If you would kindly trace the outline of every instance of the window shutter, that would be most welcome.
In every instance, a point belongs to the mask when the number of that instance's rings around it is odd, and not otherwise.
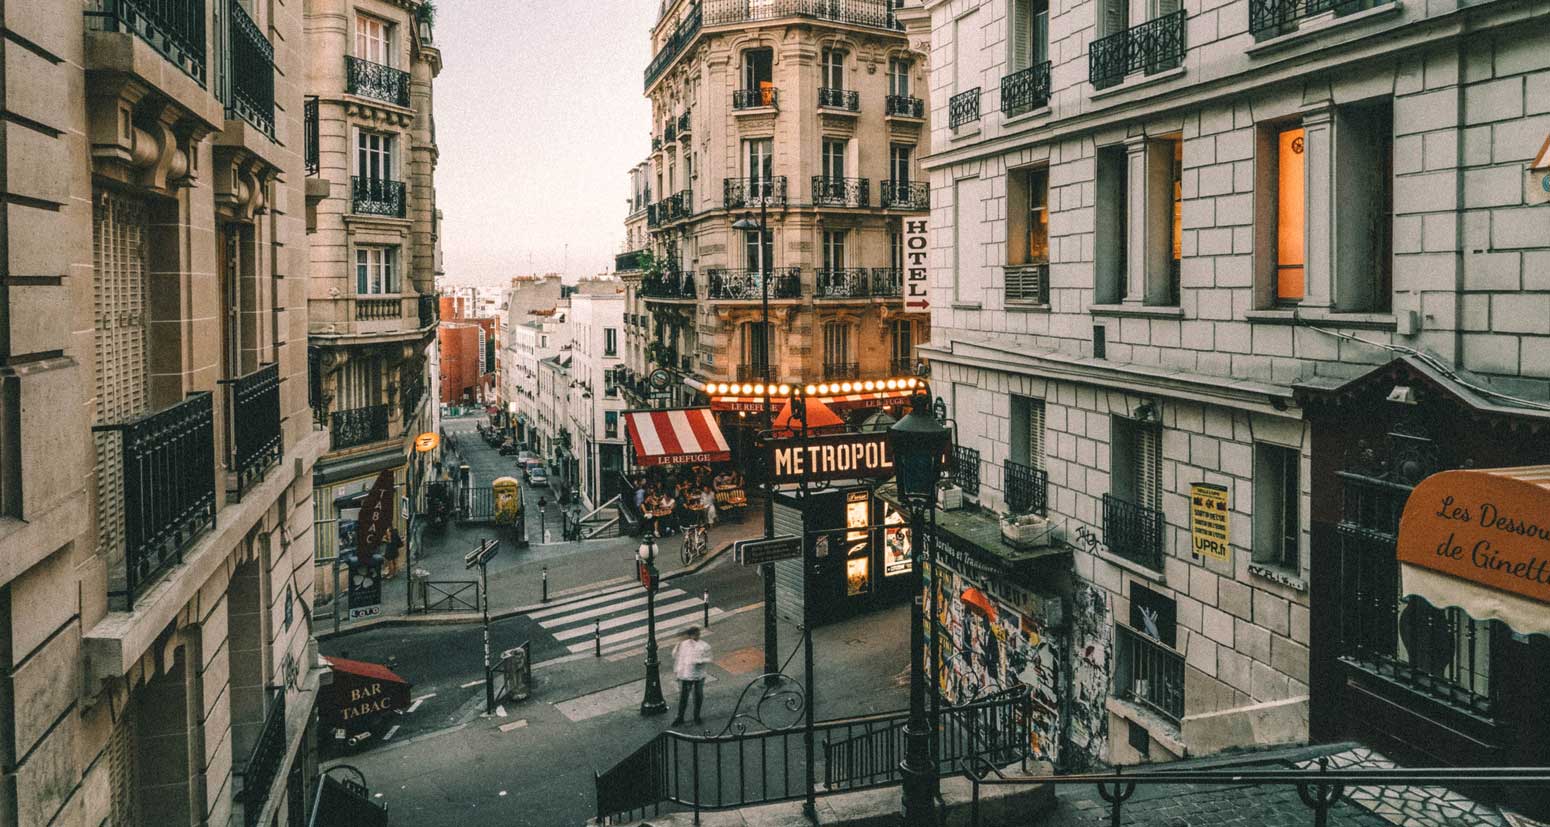
[[[1152,18],[1156,19],[1178,11],[1180,7],[1180,0],[1151,0],[1152,10]]]
[[[1103,27],[1098,36],[1106,36],[1118,33],[1128,29],[1128,0],[1104,0],[1101,21]]]
[[[139,823],[138,800],[138,782],[135,757],[137,706],[135,698],[131,696],[111,732],[107,746],[110,793],[110,815],[108,823],[112,827],[129,827]]]
[[[148,376],[148,301],[146,279],[146,236],[148,219],[145,202],[116,193],[98,190],[94,212],[94,360],[97,399],[96,414],[98,424],[121,423],[149,411]],[[123,464],[122,439],[119,434],[103,432],[94,435],[98,500],[98,546],[112,557],[121,554],[124,537],[123,493],[118,471]]]
[[[1029,68],[1031,64],[1032,46],[1032,35],[1031,4],[1030,0],[1012,0],[1012,28],[1010,66],[1010,74]]]
[[[1044,469],[1044,445],[1045,401],[1041,399],[1029,399],[1028,404],[1028,463],[1030,467]]]
[[[1137,431],[1137,495],[1140,505],[1153,510],[1161,510],[1161,444],[1160,428],[1142,425]]]

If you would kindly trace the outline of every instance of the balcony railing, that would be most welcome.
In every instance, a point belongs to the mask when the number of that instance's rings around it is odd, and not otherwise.
[[[843,178],[823,176],[812,176],[812,196],[814,205],[837,207],[862,208],[868,207],[870,203],[870,181],[865,178]]]
[[[423,329],[436,325],[439,321],[439,297],[435,295],[420,295],[417,301],[419,327]]]
[[[660,152],[663,148],[664,144],[662,136],[654,135],[651,138],[651,148],[653,153]]]
[[[1047,105],[1051,92],[1051,62],[1045,61],[1003,77],[1001,83],[1001,110],[1004,115],[1011,117],[1029,112]]]
[[[949,471],[951,481],[961,489],[966,496],[978,497],[980,481],[980,455],[977,450],[954,444]]]
[[[668,220],[680,220],[692,217],[694,212],[693,199],[693,194],[691,190],[685,189],[668,198],[667,202]]]
[[[1014,513],[1047,515],[1047,474],[1044,470],[1009,461],[1004,463],[1004,474],[1003,485],[1007,507]]]
[[[1159,572],[1163,566],[1163,546],[1165,523],[1162,512],[1129,502],[1106,493],[1103,498],[1104,542],[1110,552]]]
[[[699,4],[692,5],[687,14],[648,65],[644,74],[644,85],[648,89],[677,58],[700,31],[702,20],[702,9]]]
[[[668,143],[676,142],[678,135],[676,121],[670,120],[665,124],[661,142]]]
[[[921,211],[928,210],[930,206],[930,187],[928,182],[915,182],[886,180],[881,183],[882,206],[886,209]]]
[[[773,108],[778,108],[779,100],[778,89],[774,87],[765,87],[758,89],[741,89],[733,91],[732,106],[734,110],[768,107]]]
[[[1122,699],[1147,707],[1177,725],[1183,716],[1184,704],[1184,658],[1157,641],[1122,624],[1116,624],[1115,691]]]
[[[752,2],[745,0],[705,0],[705,25],[721,25],[764,21],[790,17],[799,17],[899,31],[903,26],[894,18],[891,0],[759,0]]]
[[[840,269],[819,269],[816,274],[814,299],[838,299],[869,298],[871,294],[871,272],[865,268],[844,268]]]
[[[678,135],[680,139],[687,139],[691,132],[692,119],[690,111],[685,111],[678,116],[677,125]]]
[[[724,206],[729,209],[757,206],[764,204],[775,207],[784,207],[787,203],[787,176],[772,176],[764,178],[726,178],[723,182],[723,192]]]
[[[1117,33],[1092,41],[1089,47],[1089,78],[1095,89],[1103,89],[1119,84],[1128,75],[1137,71],[1150,75],[1180,66],[1186,50],[1185,33],[1186,10],[1181,9]]]
[[[374,405],[365,407],[333,412],[331,420],[331,440],[332,450],[340,450],[386,440],[388,436],[389,409],[387,405]]]
[[[763,298],[764,277],[760,271],[747,269],[707,269],[708,285],[707,298],[714,300],[759,301]],[[768,297],[772,300],[783,299],[797,299],[801,298],[800,268],[791,267],[770,269]]]
[[[663,221],[663,214],[664,210],[660,209],[660,205],[656,204],[648,204],[646,207],[646,221],[648,229],[654,229],[660,226]]]
[[[228,3],[230,18],[229,59],[230,73],[227,106],[228,116],[240,117],[272,138],[275,128],[274,103],[275,75],[273,46],[237,0]]]
[[[409,89],[409,74],[401,70],[351,56],[346,56],[346,90],[349,94],[373,99],[407,108],[410,104]]]
[[[357,321],[379,321],[396,319],[400,316],[401,304],[399,298],[373,298],[357,297],[355,304],[355,317]]]
[[[852,112],[859,112],[859,92],[855,90],[849,90],[837,88],[821,87],[818,91],[818,106],[823,107],[840,109]]]
[[[403,218],[405,214],[404,184],[400,181],[394,181],[382,178],[352,176],[352,211],[356,214]]]
[[[230,438],[228,460],[237,500],[241,498],[246,489],[261,479],[266,471],[280,460],[282,449],[280,379],[277,364],[270,364],[240,378],[227,381]]]
[[[1332,10],[1338,16],[1386,4],[1393,0],[1249,0],[1249,29],[1257,40],[1275,36],[1293,30],[1297,20],[1317,15]]]
[[[411,379],[402,383],[399,400],[400,404],[401,424],[406,433],[414,423],[414,419],[425,393],[425,381],[422,372],[416,372]]]
[[[1049,304],[1049,286],[1048,282],[1049,268],[1047,264],[1009,265],[1005,271],[1005,301],[1010,304],[1026,304],[1045,305]]]
[[[871,278],[871,297],[876,298],[902,298],[902,271],[895,268],[873,268]]]
[[[88,27],[94,30],[134,34],[186,74],[204,86],[206,77],[206,30],[205,3],[201,0],[88,0],[85,13]]]
[[[697,294],[694,275],[692,271],[666,272],[654,278],[650,277],[643,279],[640,294],[646,298],[695,300]]]
[[[956,94],[949,99],[949,127],[955,129],[960,126],[980,119],[980,88],[978,87]]]
[[[860,368],[859,363],[851,362],[841,362],[829,363],[823,364],[823,377],[825,381],[856,379],[860,377]]]
[[[284,687],[270,687],[266,693],[268,702],[265,720],[241,773],[242,787],[239,797],[244,809],[245,827],[256,825],[285,756],[287,744],[285,693]]]
[[[895,356],[890,361],[890,375],[895,376],[912,376],[916,375],[917,364],[915,358],[907,356]]]
[[[888,95],[885,100],[885,115],[892,116],[918,118],[924,118],[925,112],[924,100],[916,97],[901,95]]]
[[[618,272],[628,272],[637,270],[641,268],[644,250],[634,250],[627,252],[616,254],[615,261],[615,270]]]
[[[319,99],[315,96],[308,96],[304,103],[304,157],[307,176],[317,176],[320,171],[320,138]]]
[[[137,596],[167,570],[181,562],[183,553],[198,535],[214,524],[216,507],[215,486],[215,443],[212,393],[202,392],[189,395],[183,402],[124,423],[95,426],[100,455],[109,459],[99,473],[107,475],[101,488],[113,501],[99,504],[99,519],[111,523],[102,530],[122,537],[124,572],[110,570],[110,609],[131,610]]]
[[[767,365],[757,364],[748,364],[738,365],[736,371],[736,381],[741,382],[752,382],[765,381],[769,379],[778,381],[781,375],[779,366],[773,364]]]

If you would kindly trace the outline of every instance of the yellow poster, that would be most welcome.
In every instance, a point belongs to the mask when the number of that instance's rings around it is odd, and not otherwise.
[[[1230,560],[1228,490],[1223,486],[1206,483],[1193,483],[1191,487],[1190,526],[1194,554],[1226,561]]]

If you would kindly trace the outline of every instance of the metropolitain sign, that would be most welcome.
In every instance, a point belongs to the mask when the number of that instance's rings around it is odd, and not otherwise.
[[[867,434],[845,434],[811,437],[805,440],[789,439],[769,442],[771,453],[772,484],[781,484],[842,479],[885,478],[893,476],[895,470],[886,432]]]

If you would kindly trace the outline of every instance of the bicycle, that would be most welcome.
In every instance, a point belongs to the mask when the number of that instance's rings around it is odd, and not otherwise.
[[[699,559],[704,557],[708,548],[708,534],[707,527],[702,524],[684,529],[681,556],[682,564],[686,566]]]

